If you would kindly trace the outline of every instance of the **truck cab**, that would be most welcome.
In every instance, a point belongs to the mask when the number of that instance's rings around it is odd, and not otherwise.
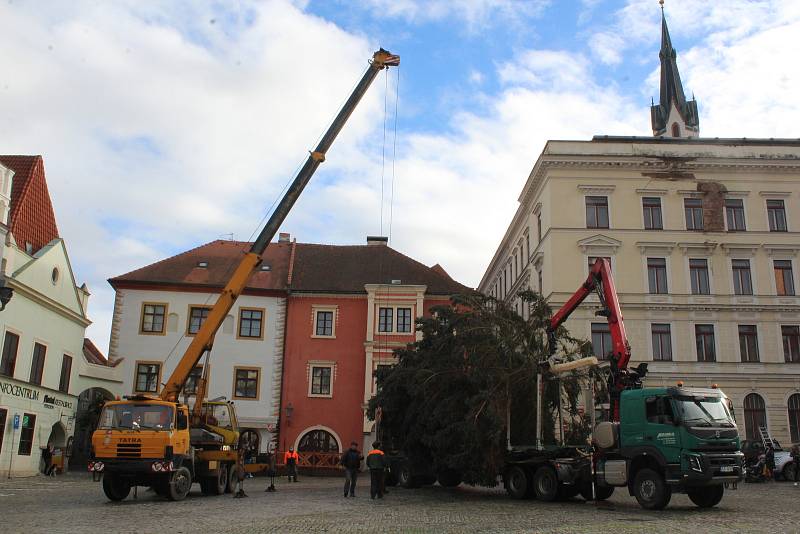
[[[741,481],[743,477],[743,459],[737,427],[731,412],[728,399],[721,390],[710,388],[663,387],[628,390],[621,393],[619,423],[601,423],[612,426],[599,431],[600,458],[597,467],[599,485],[626,486],[644,508],[660,509],[667,505],[673,491],[686,492],[694,503],[702,507],[714,506],[721,500],[725,483]]]

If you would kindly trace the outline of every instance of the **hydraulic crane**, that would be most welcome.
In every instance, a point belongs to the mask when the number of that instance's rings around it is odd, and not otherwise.
[[[253,273],[262,262],[262,255],[318,167],[325,159],[327,152],[361,99],[380,71],[386,68],[399,65],[400,57],[380,48],[375,52],[365,73],[315,149],[310,154],[266,224],[240,262],[158,396],[138,395],[106,403],[101,414],[99,425],[92,438],[92,456],[88,469],[97,475],[103,474],[103,488],[110,500],[122,500],[129,494],[131,487],[139,485],[151,486],[159,493],[173,500],[185,499],[193,482],[199,481],[205,494],[231,491],[238,458],[237,451],[239,435],[233,402],[203,402],[206,376],[199,380],[197,398],[191,419],[187,405],[179,402],[179,395],[189,376],[204,354],[211,351],[215,335]]]

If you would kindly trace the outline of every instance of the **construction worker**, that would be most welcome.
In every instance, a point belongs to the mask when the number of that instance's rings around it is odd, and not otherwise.
[[[288,479],[291,483],[291,481],[298,482],[297,475],[297,465],[299,461],[299,455],[291,446],[284,456],[284,463],[286,464],[288,472]]]
[[[385,459],[383,451],[380,449],[381,443],[377,441],[372,444],[372,450],[368,453],[366,461],[367,466],[370,470],[371,481],[370,488],[370,494],[372,499],[379,498],[383,498],[383,482],[385,471]]]

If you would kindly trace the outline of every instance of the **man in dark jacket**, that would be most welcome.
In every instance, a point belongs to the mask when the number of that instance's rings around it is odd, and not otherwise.
[[[372,499],[379,498],[383,498],[383,480],[385,469],[385,459],[383,451],[380,449],[381,443],[376,441],[372,445],[372,449],[368,454],[366,462],[370,472],[371,477],[370,494]]]
[[[358,474],[363,457],[358,450],[358,444],[353,440],[349,449],[342,454],[341,463],[345,470],[344,497],[355,497],[354,493]]]

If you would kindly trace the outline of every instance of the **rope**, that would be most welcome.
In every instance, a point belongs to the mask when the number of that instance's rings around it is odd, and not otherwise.
[[[383,224],[384,194],[385,172],[386,134],[386,128],[388,109],[388,68],[385,74],[384,106],[383,131],[382,159],[381,182],[380,220],[380,235],[383,235]]]
[[[395,103],[394,124],[393,141],[392,164],[391,190],[390,197],[390,208],[389,221],[388,242],[391,243],[393,216],[394,190],[395,180],[395,169],[396,159],[397,137],[398,111],[399,98],[400,76],[400,67],[398,64],[397,69],[397,79],[395,91]]]

